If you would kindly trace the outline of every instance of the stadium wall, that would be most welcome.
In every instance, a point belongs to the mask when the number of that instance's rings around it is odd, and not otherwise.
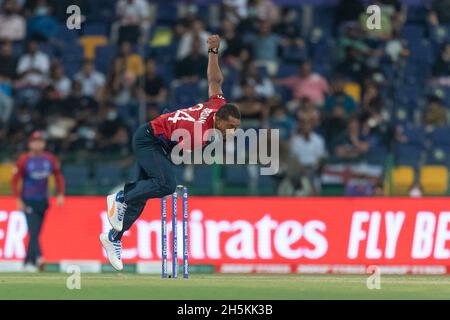
[[[190,263],[193,269],[232,273],[366,273],[368,266],[375,265],[384,273],[435,274],[450,273],[450,198],[262,198],[252,197],[191,197],[189,201]],[[102,270],[101,265],[107,263],[98,238],[99,233],[109,229],[106,214],[104,197],[68,197],[64,206],[59,208],[53,201],[46,220],[41,240],[45,259],[62,266],[78,262],[87,264],[87,270]],[[137,272],[160,272],[160,201],[150,201],[141,218],[124,236],[123,258],[125,263],[136,266]],[[27,240],[26,222],[23,213],[15,210],[16,200],[10,197],[0,197],[0,266],[18,262],[24,258]]]

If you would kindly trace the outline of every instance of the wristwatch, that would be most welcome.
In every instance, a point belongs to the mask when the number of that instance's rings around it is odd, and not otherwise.
[[[209,48],[208,50],[208,54],[211,53],[218,54],[219,53],[219,49],[217,48]]]

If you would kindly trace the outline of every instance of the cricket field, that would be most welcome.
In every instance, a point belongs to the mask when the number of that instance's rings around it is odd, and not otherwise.
[[[215,300],[238,299],[450,299],[450,276],[394,275],[385,275],[381,277],[381,288],[369,290],[366,283],[368,276],[364,275],[222,275],[218,274],[206,275],[202,274],[192,275],[190,279],[170,279],[162,280],[159,275],[116,274],[112,273],[94,274],[81,274],[80,289],[68,289],[67,280],[70,275],[62,273],[47,273],[33,274],[11,273],[9,274],[0,274],[0,299],[150,299],[206,299]]]

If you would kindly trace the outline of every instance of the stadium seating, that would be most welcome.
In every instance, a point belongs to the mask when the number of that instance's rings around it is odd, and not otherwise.
[[[114,58],[117,54],[117,47],[113,45],[106,45],[104,46],[100,46],[96,48],[95,61],[95,65],[97,70],[103,73],[107,73],[108,67],[112,62]]]
[[[427,193],[441,193],[445,186],[442,175],[434,185],[432,177],[450,166],[450,127],[437,128],[427,133],[419,124],[426,101],[426,94],[430,92],[429,84],[431,68],[437,56],[437,51],[443,43],[450,41],[450,26],[439,26],[444,32],[442,38],[435,34],[438,28],[428,28],[426,24],[426,7],[418,0],[416,6],[408,6],[407,19],[400,33],[400,37],[406,44],[410,54],[405,64],[394,66],[391,60],[384,59],[380,67],[385,79],[382,91],[391,126],[404,128],[405,142],[399,143],[392,139],[393,147],[392,151],[378,144],[372,145],[366,159],[369,164],[384,165],[387,156],[393,153],[397,167],[392,171],[393,189],[396,194],[405,194],[414,180],[414,169],[427,185]],[[100,0],[90,1],[86,21],[81,30],[68,30],[64,20],[67,16],[64,11],[69,0],[61,0],[55,12],[60,21],[57,39],[59,45],[41,44],[39,49],[51,57],[61,59],[67,76],[71,78],[80,70],[84,58],[94,59],[97,70],[105,74],[109,73],[111,64],[118,51],[117,46],[108,42],[112,23],[116,20],[115,7],[116,0]],[[341,29],[334,26],[334,8],[330,6],[330,1],[318,0],[297,1],[293,0],[274,0],[275,3],[295,8],[300,15],[305,10],[312,10],[312,27],[302,32],[306,44],[305,48],[289,47],[281,50],[280,63],[276,77],[281,78],[298,74],[299,61],[308,58],[312,60],[314,70],[332,80],[335,63],[336,37]],[[153,57],[157,62],[157,73],[163,77],[166,83],[173,84],[175,58],[177,46],[172,27],[179,11],[178,3],[167,1],[150,1],[155,22],[152,26],[148,40],[142,50],[144,58]],[[172,111],[180,107],[192,105],[202,99],[206,91],[197,84],[181,84],[170,90],[166,106],[172,106]],[[86,165],[64,165],[69,190],[83,186],[90,178],[90,167]],[[108,166],[94,168],[92,178],[98,186],[106,188],[122,182],[121,171]],[[249,173],[238,166],[224,169],[224,185],[248,186]],[[196,183],[205,188],[211,188],[216,177],[212,167],[195,166],[194,174]],[[223,65],[224,80],[223,89],[225,96],[231,97],[233,87],[240,82],[240,72],[229,66]],[[16,89],[16,104],[35,104],[39,99],[30,91]],[[221,0],[211,1],[203,0],[196,4],[197,15],[207,22],[210,12],[210,4],[220,4]],[[283,105],[292,99],[292,91],[284,86],[276,86],[276,94]],[[361,85],[355,82],[346,84],[346,90],[359,104],[362,90]],[[0,166],[0,185],[9,186],[11,168],[6,164]],[[438,87],[445,107],[450,111],[450,88]],[[274,180],[268,177],[259,177],[258,186],[262,188],[273,188]],[[13,50],[16,55],[23,53],[25,41],[18,41],[13,44]],[[254,36],[253,31],[243,30],[244,41],[251,41]],[[176,176],[183,180],[184,168],[176,166]],[[126,122],[131,131],[137,120]],[[304,21],[299,18],[297,22],[303,29]],[[311,4],[309,8],[303,8],[303,4]],[[216,25],[208,31],[215,31]],[[266,70],[260,70],[262,76]]]
[[[424,195],[442,195],[447,193],[449,180],[449,176],[448,169],[444,166],[423,166],[420,171],[420,184],[423,189]]]
[[[0,163],[0,191],[3,193],[9,193],[11,190],[11,183],[14,171],[15,165],[16,164],[10,163]]]
[[[113,187],[124,182],[120,170],[118,170],[117,166],[110,164],[104,165],[106,164],[100,164],[102,165],[97,165],[95,168],[95,179],[97,186],[102,187]]]
[[[249,174],[247,166],[241,165],[227,165],[225,169],[225,178],[224,180],[227,185],[236,186],[247,186],[249,183]]]
[[[86,186],[89,181],[89,171],[87,167],[83,165],[72,164],[70,165],[62,165],[62,172],[65,178],[66,184],[66,189],[68,194],[77,193],[81,189]]]
[[[399,166],[394,168],[392,172],[392,190],[395,195],[406,195],[411,187],[412,187],[415,180],[415,171],[413,167],[407,166]]]
[[[79,39],[79,41],[82,45],[84,48],[84,58],[88,59],[90,60],[95,59],[96,52],[96,48],[100,46],[104,46],[106,45],[108,40],[105,36],[99,35],[85,35]]]

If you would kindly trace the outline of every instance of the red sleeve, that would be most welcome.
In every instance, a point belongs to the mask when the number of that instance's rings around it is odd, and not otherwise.
[[[12,188],[13,194],[15,197],[19,197],[21,193],[21,191],[19,187],[19,181],[23,181],[25,170],[25,165],[28,157],[25,153],[19,157],[19,158],[16,164],[16,167],[13,175],[12,182]]]
[[[64,177],[61,171],[61,168],[59,160],[53,155],[52,154],[48,154],[48,156],[52,164],[53,169],[53,173],[55,177],[57,189],[57,194],[60,195],[64,195],[65,191],[65,184]]]
[[[223,95],[214,95],[210,97],[208,103],[210,104],[210,108],[213,109],[218,109],[223,105],[227,103],[227,102]]]

